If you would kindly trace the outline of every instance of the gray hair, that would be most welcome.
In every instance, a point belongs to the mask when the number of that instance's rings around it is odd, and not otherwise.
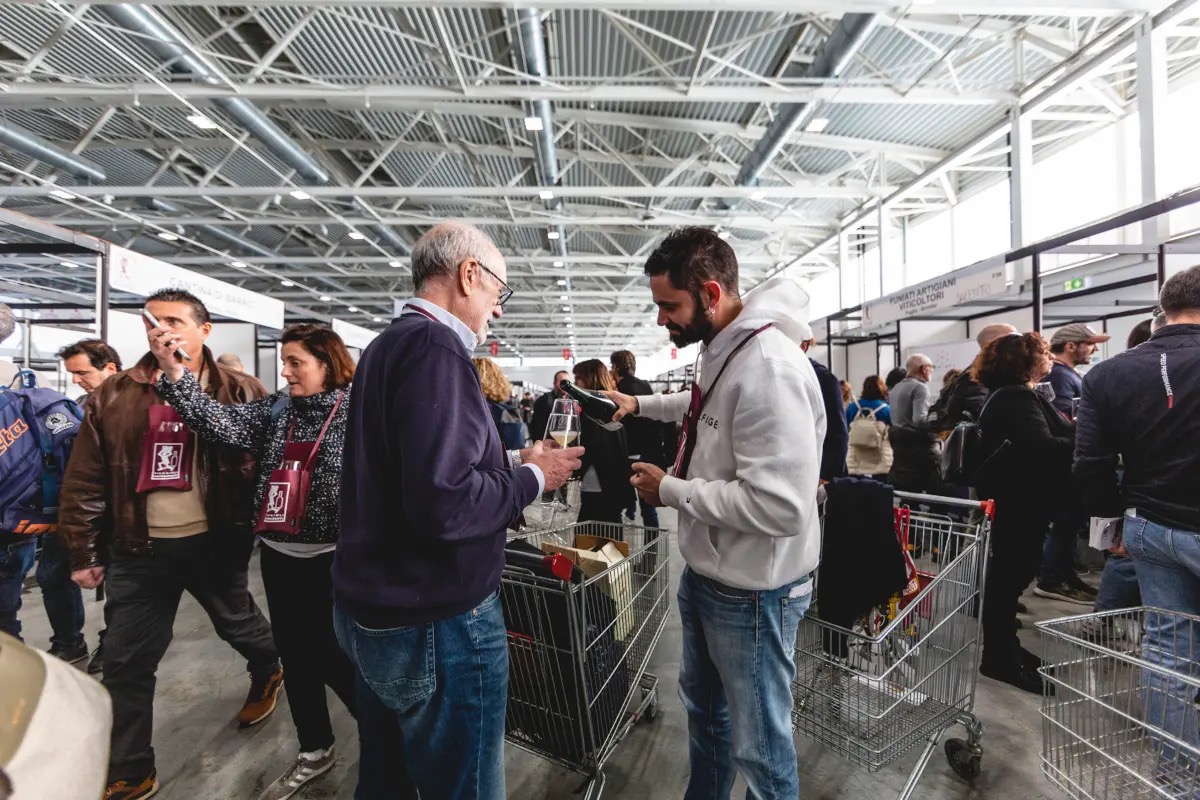
[[[17,321],[11,308],[5,304],[0,304],[0,342],[2,342],[10,337],[16,329]]]
[[[452,276],[459,265],[465,260],[472,258],[485,261],[497,248],[490,238],[478,228],[462,223],[447,222],[439,224],[424,234],[414,246],[411,257],[411,266],[414,291],[419,293],[429,280],[438,277]],[[495,269],[494,265],[488,264],[489,268]]]
[[[227,367],[239,370],[244,370],[244,366],[239,356],[233,353],[223,353],[216,359],[217,363]]]

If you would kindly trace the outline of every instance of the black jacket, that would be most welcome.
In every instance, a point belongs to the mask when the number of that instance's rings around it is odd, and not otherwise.
[[[994,454],[1006,440],[1010,444],[983,468],[979,476],[977,490],[980,496],[1003,502],[1019,501],[1027,507],[1051,509],[1063,504],[1053,499],[1070,487],[1071,459],[1075,444],[1074,426],[1043,397],[1025,385],[999,387],[990,397],[979,419],[982,454]]]
[[[677,441],[676,426],[671,423],[664,423],[632,415],[623,419],[629,454],[638,456],[640,461],[656,465],[665,469],[674,459]],[[620,379],[617,386],[620,393],[632,396],[647,396],[655,393],[648,383],[633,376],[627,376]]]
[[[842,402],[841,384],[834,374],[824,365],[810,358],[817,377],[825,407],[827,422],[827,429],[823,445],[819,476],[821,480],[831,481],[846,475],[846,464],[849,441],[849,435],[845,409]]]
[[[561,398],[553,390],[540,395],[534,403],[532,419],[529,426],[529,434],[531,439],[536,442],[545,438],[546,431],[554,400]]]
[[[945,406],[945,415],[939,418],[938,429],[943,430],[951,430],[960,422],[978,420],[979,414],[988,395],[988,390],[971,376],[971,366],[962,372],[951,386]]]
[[[608,431],[586,416],[581,416],[581,444],[586,449],[581,459],[582,465],[577,474],[581,478],[594,466],[600,482],[602,493],[605,497],[623,508],[635,502],[635,493],[630,481],[632,474],[624,430]]]
[[[1092,516],[1119,517],[1130,507],[1155,523],[1200,532],[1200,325],[1170,325],[1154,334],[1148,342],[1096,364],[1085,377],[1077,419],[1078,433],[1074,455],[1074,471],[1081,488],[1086,513]],[[1125,468],[1122,481],[1118,484],[1116,469],[1119,455]]]

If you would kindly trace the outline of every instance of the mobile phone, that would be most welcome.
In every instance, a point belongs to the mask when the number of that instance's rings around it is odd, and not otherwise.
[[[155,328],[161,328],[162,326],[152,313],[143,307],[142,312],[143,317]],[[183,360],[187,361],[191,361],[190,356],[186,353],[182,347],[176,349],[175,354]]]

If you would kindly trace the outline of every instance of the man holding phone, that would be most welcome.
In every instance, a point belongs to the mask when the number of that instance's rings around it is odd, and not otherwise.
[[[113,700],[113,726],[106,800],[137,800],[154,794],[158,788],[151,737],[156,669],[170,642],[175,614],[185,589],[204,607],[219,635],[247,659],[252,689],[237,719],[244,728],[271,715],[284,679],[268,623],[250,595],[247,576],[254,472],[250,455],[197,439],[156,395],[157,360],[149,353],[131,369],[110,377],[91,395],[63,484],[59,531],[69,551],[73,578],[85,590],[106,582],[108,599],[103,681]],[[146,301],[147,328],[177,348],[178,357],[189,362],[207,393],[222,404],[241,404],[267,395],[257,379],[218,365],[204,343],[213,327],[207,310],[199,299],[184,290],[158,291]]]

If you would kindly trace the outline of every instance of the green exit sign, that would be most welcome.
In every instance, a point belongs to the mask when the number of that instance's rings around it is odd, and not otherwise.
[[[1090,287],[1090,278],[1086,277],[1078,277],[1065,281],[1063,284],[1063,288],[1064,292],[1069,292],[1078,291]]]

